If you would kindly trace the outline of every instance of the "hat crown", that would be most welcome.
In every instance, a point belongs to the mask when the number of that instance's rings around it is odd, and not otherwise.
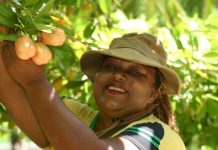
[[[128,33],[130,34],[126,34],[119,38],[115,38],[111,43],[109,46],[109,50],[111,50],[119,48],[130,48],[136,50],[143,55],[157,62],[162,65],[166,65],[167,61],[167,54],[163,47],[161,42],[155,37],[149,34],[145,33],[141,34],[133,33]]]

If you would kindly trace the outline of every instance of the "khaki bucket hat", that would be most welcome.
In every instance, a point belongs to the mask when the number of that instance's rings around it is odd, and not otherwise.
[[[160,41],[155,37],[147,33],[140,34],[134,33],[126,34],[119,38],[115,38],[111,43],[108,49],[101,50],[95,51],[88,51],[83,54],[80,60],[81,69],[87,76],[91,81],[94,81],[95,75],[99,70],[104,60],[108,56],[114,57],[133,62],[144,65],[158,68],[161,73],[163,77],[163,83],[166,94],[179,94],[180,90],[180,80],[176,72],[166,66],[167,64],[167,54],[164,49]]]

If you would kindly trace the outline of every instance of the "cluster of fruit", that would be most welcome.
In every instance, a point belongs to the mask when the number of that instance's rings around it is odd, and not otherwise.
[[[59,28],[55,28],[53,32],[52,33],[40,32],[40,38],[41,38],[40,42],[35,42],[30,38],[26,36],[19,37],[15,42],[15,51],[18,58],[24,60],[32,59],[32,61],[38,65],[40,65],[47,64],[52,58],[52,54],[47,45],[55,46],[59,46],[63,45],[66,39],[66,36],[63,30]]]

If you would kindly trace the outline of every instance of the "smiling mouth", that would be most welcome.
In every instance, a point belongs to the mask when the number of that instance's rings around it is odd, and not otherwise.
[[[121,88],[113,86],[108,86],[107,90],[108,90],[109,93],[114,94],[123,94],[127,93],[127,91]]]

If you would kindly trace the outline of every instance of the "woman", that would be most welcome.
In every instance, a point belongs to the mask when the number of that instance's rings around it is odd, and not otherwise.
[[[92,110],[86,106],[66,98],[62,102],[50,83],[46,79],[43,66],[37,66],[31,60],[26,61],[20,60],[15,56],[13,44],[7,44],[1,49],[9,49],[1,52],[7,72],[1,62],[1,69],[5,79],[1,81],[0,91],[1,101],[6,107],[17,124],[35,143],[42,147],[48,146],[47,149],[68,150],[72,149],[93,150],[150,150],[154,149],[167,150],[172,149],[181,150],[185,149],[184,145],[177,133],[172,130],[177,130],[174,118],[167,95],[179,93],[180,81],[176,73],[166,66],[167,55],[161,44],[156,38],[149,34],[141,34],[131,33],[123,36],[112,41],[108,50],[100,51],[89,51],[84,54],[81,59],[81,69],[94,84],[93,92],[99,111],[97,112]],[[3,88],[7,81],[10,84],[14,97]],[[24,118],[22,115],[24,109],[28,115]]]

